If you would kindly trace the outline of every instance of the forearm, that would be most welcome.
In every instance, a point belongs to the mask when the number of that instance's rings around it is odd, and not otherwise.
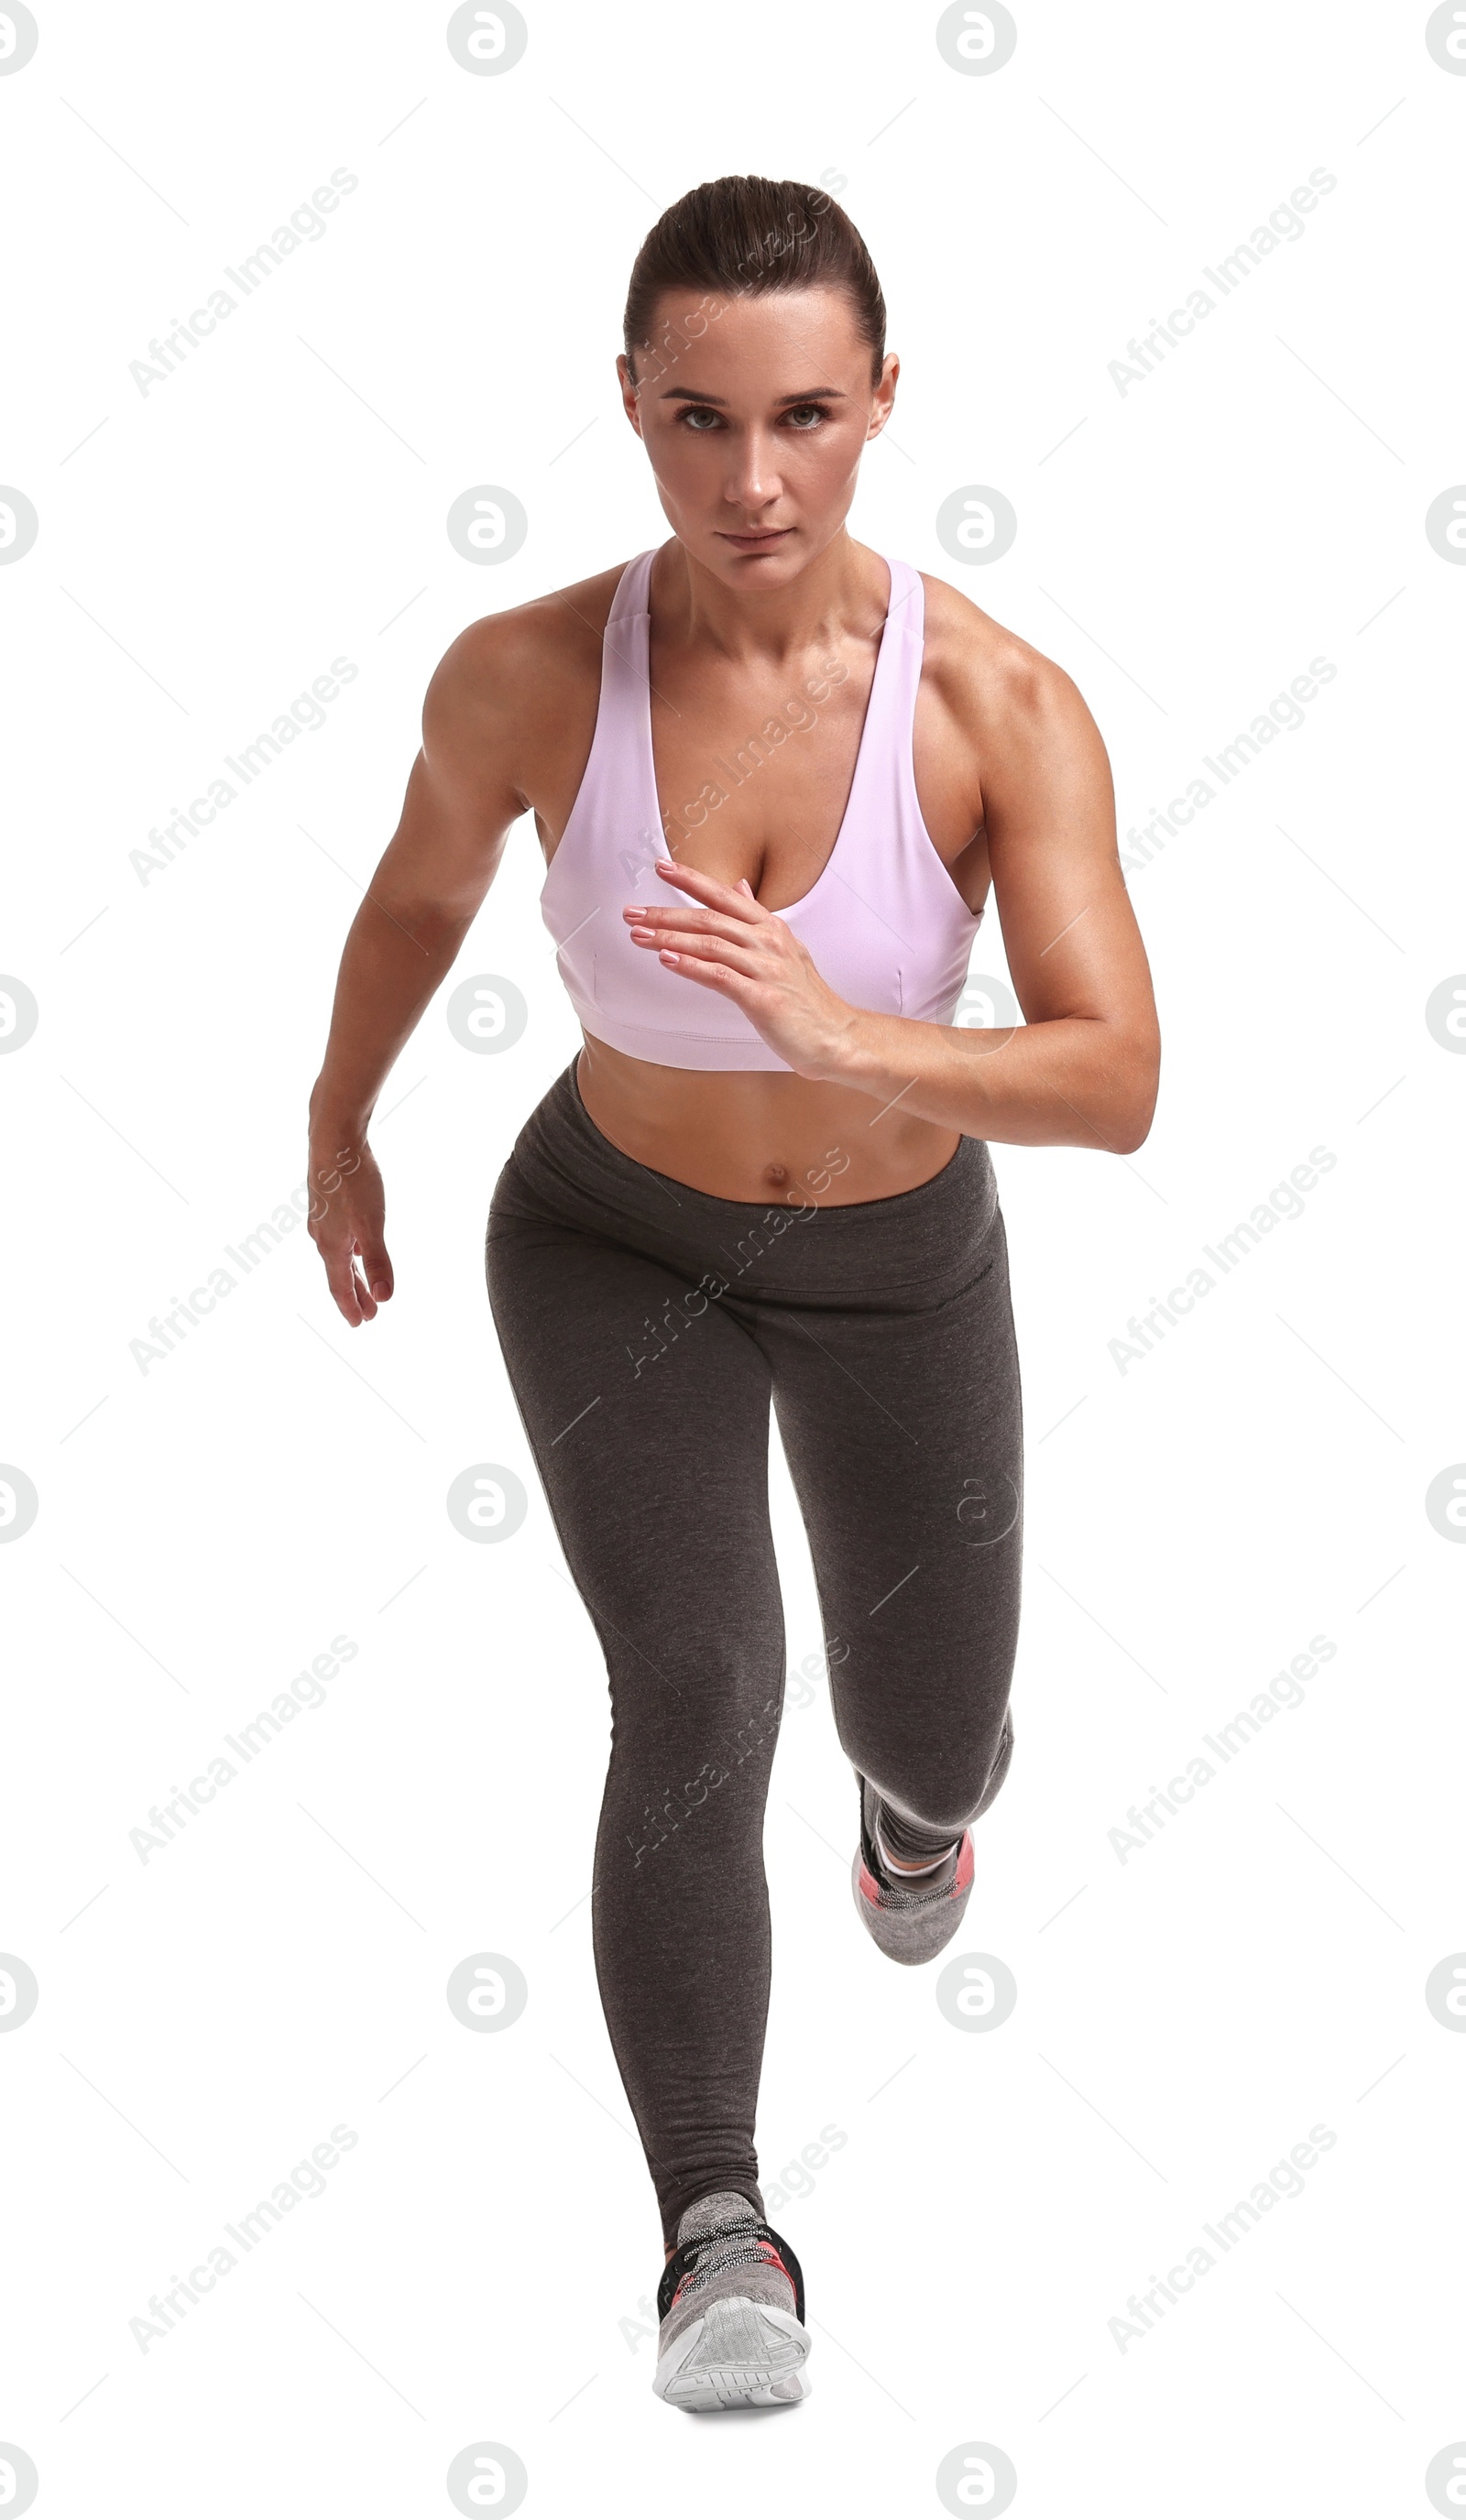
[[[1143,1142],[1154,1109],[1158,1057],[1153,1044],[1097,1017],[1071,1016],[999,1030],[959,1029],[851,1009],[817,1070],[820,1080],[851,1086],[875,1102],[985,1140],[1031,1146],[1068,1145],[1130,1153]]]
[[[341,962],[326,1052],[310,1097],[311,1131],[364,1139],[382,1085],[455,959],[474,915],[450,914],[439,907],[411,909],[367,896],[348,932]]]

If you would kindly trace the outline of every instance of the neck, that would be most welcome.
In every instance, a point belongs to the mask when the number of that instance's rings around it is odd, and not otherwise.
[[[714,651],[735,662],[779,664],[815,650],[826,652],[844,636],[878,637],[888,609],[890,573],[879,557],[852,540],[842,525],[793,581],[765,591],[732,588],[675,538],[658,552],[651,570],[659,637]]]

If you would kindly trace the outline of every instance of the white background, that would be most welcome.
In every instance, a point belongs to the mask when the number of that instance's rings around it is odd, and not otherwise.
[[[38,2006],[0,2046],[8,2157],[0,2432],[37,2464],[39,2512],[446,2513],[448,2460],[481,2440],[517,2452],[533,2510],[939,2510],[938,2462],[964,2442],[1005,2451],[1025,2513],[1424,2513],[1427,2461],[1463,2437],[1459,2102],[1466,2044],[1426,2008],[1426,1973],[1466,1942],[1460,1837],[1459,1551],[1426,1517],[1427,1485],[1466,1453],[1454,1275],[1462,1063],[1426,1028],[1426,998],[1466,964],[1448,741],[1466,580],[1425,538],[1426,507],[1463,475],[1458,299],[1464,78],[1437,67],[1417,6],[1024,7],[1008,66],[969,77],[940,57],[933,9],[538,5],[512,71],[472,76],[448,53],[443,8],[265,2],[250,10],[46,8],[34,60],[0,83],[10,376],[0,472],[38,511],[35,548],[0,574],[10,849],[2,968],[39,1002],[35,1037],[1,1062],[10,1182],[2,1458],[35,1484],[37,1520],[0,1555],[8,1606],[1,1946],[35,1972]],[[1133,1159],[999,1147],[1030,1435],[1027,1570],[1012,1777],[985,1822],[962,1950],[1000,1958],[1020,1992],[1003,2027],[969,2036],[861,1936],[848,1889],[854,1797],[820,1678],[793,1680],[768,1814],[776,1969],[759,2126],[765,2184],[832,2124],[848,2138],[774,2217],[804,2260],[816,2345],[806,2408],[709,2426],[656,2403],[638,2311],[663,2258],[652,2194],[597,2006],[586,1898],[609,1719],[593,1633],[568,1582],[496,1349],[481,1271],[488,1194],[517,1130],[577,1042],[537,911],[538,852],[524,825],[453,975],[512,977],[530,1014],[512,1051],[470,1055],[435,1002],[387,1089],[377,1129],[399,1292],[370,1331],[347,1332],[300,1229],[146,1372],[130,1345],[296,1188],[341,937],[397,813],[430,670],[463,623],[643,550],[664,528],[613,378],[626,270],[657,209],[714,173],[751,170],[837,185],[881,269],[904,374],[891,432],[868,456],[853,530],[961,587],[1075,674],[1111,748],[1123,834],[1322,655],[1336,678],[1129,887],[1154,966],[1166,1049],[1157,1123]],[[341,654],[357,678],[187,852],[142,881],[130,855]],[[339,1635],[358,1654],[248,1770],[144,1864],[129,1833]],[[128,368],[341,166],[357,190],[171,377],[141,393]],[[1317,1634],[1336,1655],[1196,1799],[1122,1864],[1109,1834]],[[145,2353],[128,2325],[341,2123],[359,2137],[325,2183]],[[1153,374],[1122,395],[1108,367],[1319,167],[1336,188]],[[1320,1145],[1335,1167],[1166,1340],[1122,1372],[1109,1345]],[[1108,2324],[1319,2124],[1338,2138],[1305,2182],[1124,2352]],[[476,1548],[446,1518],[449,1480],[481,1461],[513,1467],[531,1502],[512,1542]],[[530,520],[517,558],[476,568],[445,538],[449,502],[482,481],[512,488]],[[1003,561],[964,567],[936,539],[938,506],[965,483],[1001,487],[1020,522]],[[446,2007],[448,1970],[477,1951],[508,1955],[528,1981],[523,2018],[476,2037]],[[821,1643],[802,1529],[775,1459],[792,1676]],[[974,968],[1003,975],[995,915]]]

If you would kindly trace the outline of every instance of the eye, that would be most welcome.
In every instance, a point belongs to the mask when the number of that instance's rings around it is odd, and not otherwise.
[[[689,406],[680,414],[680,425],[694,433],[710,433],[721,425],[719,415],[710,407],[700,406]]]
[[[820,404],[793,406],[784,416],[790,426],[800,431],[808,431],[821,426],[829,417],[828,407]]]

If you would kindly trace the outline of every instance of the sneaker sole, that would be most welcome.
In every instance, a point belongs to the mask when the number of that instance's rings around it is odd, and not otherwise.
[[[777,2407],[801,2403],[812,2393],[805,2367],[813,2341],[792,2313],[733,2297],[716,2302],[683,2331],[658,2362],[653,2384],[656,2395],[687,2411],[716,2411],[748,2407]]]

